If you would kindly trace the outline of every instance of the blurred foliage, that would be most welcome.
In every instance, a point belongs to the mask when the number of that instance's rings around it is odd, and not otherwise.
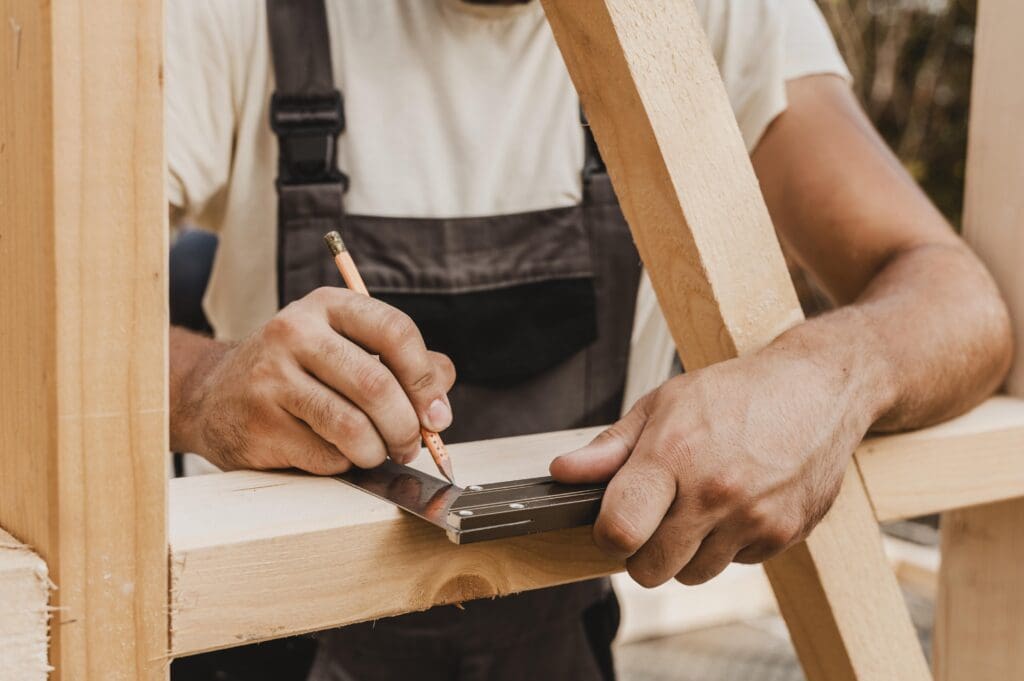
[[[952,223],[959,226],[963,194],[974,31],[977,0],[818,0],[855,80],[855,90],[872,120],[908,169]]]

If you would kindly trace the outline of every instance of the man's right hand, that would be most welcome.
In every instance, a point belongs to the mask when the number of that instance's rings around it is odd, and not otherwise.
[[[229,346],[211,342],[183,344],[203,348],[199,357],[172,341],[171,445],[177,450],[198,452],[222,469],[276,469],[292,467],[323,475],[338,474],[353,464],[364,468],[379,465],[388,455],[400,463],[410,460],[420,451],[420,426],[439,432],[450,426],[452,415],[447,396],[456,375],[451,361],[443,354],[428,351],[417,328],[407,315],[384,303],[345,289],[324,287],[291,304],[245,340]],[[175,364],[190,366],[176,378]]]

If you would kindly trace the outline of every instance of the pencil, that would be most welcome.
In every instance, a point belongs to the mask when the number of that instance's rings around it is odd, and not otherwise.
[[[344,243],[340,234],[336,230],[324,235],[324,240],[334,257],[335,263],[345,283],[350,290],[366,296],[370,295],[354,262]],[[450,460],[445,445],[437,433],[421,427],[421,436],[433,460],[441,474],[451,483],[455,484]]]

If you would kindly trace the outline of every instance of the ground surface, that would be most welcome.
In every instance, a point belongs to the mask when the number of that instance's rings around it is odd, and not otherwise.
[[[633,643],[618,647],[616,652],[619,681],[805,681],[794,652],[781,618],[773,616],[752,621],[685,633],[670,637]],[[934,605],[931,600],[912,594],[906,594],[910,610],[926,652],[930,654]]]

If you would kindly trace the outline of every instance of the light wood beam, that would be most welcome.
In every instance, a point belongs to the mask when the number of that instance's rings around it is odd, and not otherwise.
[[[337,481],[298,474],[238,472],[171,480],[169,537],[172,553],[172,654],[178,656],[354,623],[441,604],[552,586],[621,570],[622,566],[606,559],[592,544],[588,529],[457,547],[447,542],[441,531]],[[1018,444],[1005,440],[1002,449],[975,450],[973,439],[1013,430],[1024,435],[1024,401],[998,398],[949,423],[917,433],[914,439],[894,435],[867,440],[858,451],[857,458],[883,452],[887,461],[896,462],[919,451],[936,452],[928,468],[935,479],[960,479],[966,488],[974,487],[971,474],[986,482],[991,467],[1009,461]],[[493,482],[545,475],[551,458],[589,442],[600,427],[449,446],[464,484]],[[904,496],[900,488],[920,484],[920,470],[896,468],[894,480],[888,481],[879,467],[877,480],[886,481],[876,490],[869,481],[868,490],[875,505],[913,512],[912,501],[920,498],[923,508],[941,504],[933,497]],[[414,465],[431,473],[431,460],[424,453]],[[963,499],[954,488],[946,500],[954,505]],[[1003,468],[1004,475],[1012,475],[1017,468]],[[1024,480],[1014,493],[1024,494]]]
[[[0,678],[22,681],[46,681],[49,667],[47,662],[49,613],[48,602],[50,587],[46,564],[26,546],[18,542],[9,534],[0,529],[0,639]]]
[[[996,396],[965,415],[933,428],[897,435],[869,438],[858,448],[856,458],[878,520],[884,522],[909,518],[1024,496],[1024,400]]]
[[[175,656],[349,624],[471,599],[499,596],[609,574],[622,568],[594,547],[589,528],[459,546],[449,543],[443,531],[334,479],[284,473],[273,474],[242,471],[170,481],[171,590],[172,594],[171,647]],[[596,433],[596,428],[449,446],[462,484],[483,484],[546,475],[549,462],[556,455],[582,445]],[[414,465],[435,474],[429,456],[422,454]]]
[[[44,558],[55,586],[50,663],[57,668],[51,678],[79,681],[166,679],[167,604],[166,491],[166,215],[162,115],[162,3],[158,0],[41,2],[25,0],[0,0],[0,275],[0,524]]]
[[[747,153],[695,8],[691,0],[541,0],[609,170],[617,194],[685,366],[690,370],[757,350],[803,318]],[[875,519],[855,465],[851,465],[835,508],[805,542],[765,565],[807,676],[813,681],[928,679],[928,671],[894,577],[885,560]]]
[[[980,0],[976,37],[965,202],[964,236],[989,267],[1009,306],[1019,349],[1007,385],[1009,394],[1024,398],[1024,183],[1024,90],[1020,84],[1020,66],[1024,61],[1021,27],[1024,23],[1024,4],[1017,0]],[[938,681],[997,681],[1024,677],[1024,629],[1019,622],[1024,603],[1024,498],[946,513],[942,519],[942,561],[935,636],[934,668]],[[1016,455],[1006,460],[1015,467],[1001,466],[1006,476],[1019,480],[1024,470],[1024,437],[1016,437]],[[991,486],[998,489],[1005,483],[992,477]]]

